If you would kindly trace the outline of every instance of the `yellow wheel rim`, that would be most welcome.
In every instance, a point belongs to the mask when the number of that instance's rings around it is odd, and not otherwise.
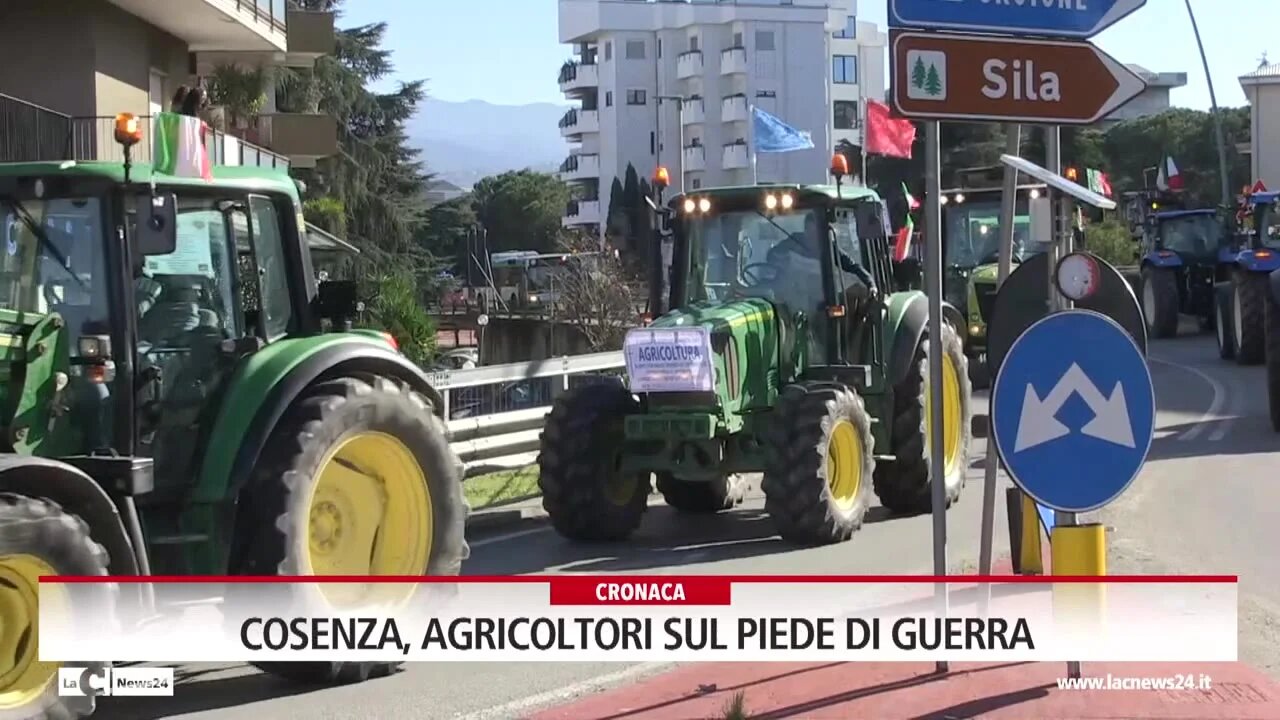
[[[433,507],[425,471],[409,448],[398,439],[382,432],[358,432],[338,444],[322,462],[309,505],[307,536],[307,570],[317,575],[425,575],[430,560],[433,538]],[[329,600],[350,599],[354,593],[363,599],[365,588],[358,586],[321,585]]]
[[[833,427],[829,436],[827,454],[827,469],[828,487],[837,506],[843,511],[851,510],[856,504],[863,479],[862,475],[864,452],[862,441],[852,423],[846,420],[840,420]]]
[[[943,360],[943,441],[944,475],[949,476],[957,470],[963,459],[961,455],[961,442],[963,426],[963,412],[959,372],[952,357],[944,353]],[[926,448],[931,450],[931,444],[933,439],[932,416],[932,393],[926,385]]]
[[[45,562],[31,555],[21,554],[0,557],[0,709],[9,710],[27,706],[42,696],[56,677],[58,663],[42,662],[37,659],[39,576],[57,575],[56,571]]]

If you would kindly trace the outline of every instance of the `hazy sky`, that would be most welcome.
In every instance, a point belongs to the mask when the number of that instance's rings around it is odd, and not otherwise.
[[[479,99],[501,104],[541,102],[565,103],[556,83],[560,64],[569,56],[569,48],[557,42],[557,0],[351,0],[338,23],[341,27],[380,21],[389,22],[388,39],[397,67],[397,79],[428,79],[428,92],[436,98],[453,101]],[[1257,68],[1261,55],[1269,50],[1272,62],[1280,62],[1280,0],[1192,0],[1221,106],[1240,106],[1246,103],[1237,78]],[[1209,90],[1183,0],[1148,0],[1147,6],[1097,38],[1096,43],[1120,61],[1139,64],[1155,72],[1188,72],[1189,86],[1174,91],[1173,104],[1203,109],[1209,107]],[[858,0],[860,18],[885,26],[886,0]]]

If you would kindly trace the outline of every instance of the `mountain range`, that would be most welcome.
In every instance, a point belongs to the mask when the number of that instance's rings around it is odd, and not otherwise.
[[[417,114],[406,126],[410,144],[420,149],[428,172],[466,189],[484,177],[507,171],[527,168],[547,172],[555,171],[568,154],[570,148],[559,133],[558,122],[570,106],[547,103],[520,105],[498,105],[478,100],[451,102],[430,98],[422,103]]]

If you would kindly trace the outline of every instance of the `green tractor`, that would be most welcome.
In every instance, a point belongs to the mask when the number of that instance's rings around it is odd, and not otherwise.
[[[388,335],[349,328],[359,308],[353,283],[315,281],[297,185],[281,170],[215,166],[211,180],[163,175],[126,159],[125,164],[90,162],[0,163],[0,194],[5,250],[0,257],[0,575],[0,716],[77,718],[93,712],[93,698],[58,697],[55,664],[37,660],[37,578],[46,575],[453,575],[467,555],[459,461],[449,447],[439,395]],[[265,663],[261,669],[300,682],[353,682],[390,672],[394,663]],[[147,609],[137,585],[105,586],[103,597],[123,616]],[[125,116],[118,121],[117,139],[127,148],[140,139],[135,120]]]
[[[995,302],[998,274],[1002,188],[979,185],[970,189],[953,189],[942,194],[943,208],[942,236],[944,251],[944,297],[964,315],[965,350],[969,360],[970,378],[975,388],[984,389],[989,387],[992,377],[986,361],[987,328]],[[1051,222],[1047,188],[1042,185],[1024,185],[1017,188],[1012,256],[1012,261],[1016,264],[1046,250],[1050,242]],[[987,182],[999,182],[998,178],[985,178]]]
[[[659,214],[673,231],[669,293],[650,298],[650,308],[670,308],[645,326],[628,331],[624,348],[630,387],[594,385],[560,396],[549,414],[541,441],[540,484],[550,521],[561,535],[576,541],[621,541],[636,531],[649,500],[652,478],[669,506],[686,513],[705,514],[731,509],[743,496],[742,473],[762,473],[767,510],[782,538],[807,546],[842,542],[861,526],[875,493],[884,507],[901,514],[930,511],[932,477],[944,483],[948,506],[960,496],[967,468],[971,409],[970,386],[954,307],[943,325],[944,468],[930,470],[927,299],[920,291],[895,292],[885,205],[872,190],[837,185],[767,185],[700,190],[675,197]]]

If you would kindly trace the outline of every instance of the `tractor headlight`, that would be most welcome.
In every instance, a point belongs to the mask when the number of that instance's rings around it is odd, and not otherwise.
[[[78,353],[79,357],[87,359],[107,359],[111,357],[110,337],[106,336],[83,336],[78,341]]]
[[[770,194],[765,196],[765,205],[768,210],[775,210],[778,206],[779,202],[778,197],[772,194]]]

